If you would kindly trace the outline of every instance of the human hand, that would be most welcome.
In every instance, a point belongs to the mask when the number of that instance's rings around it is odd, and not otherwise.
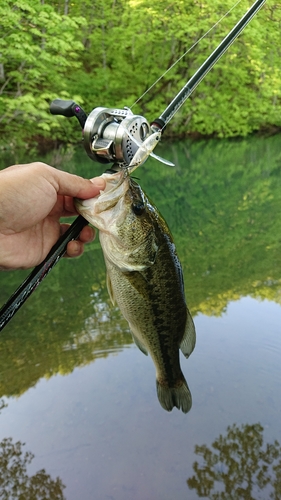
[[[40,162],[21,165],[15,165],[0,171],[0,269],[8,269],[29,268],[41,263],[57,240],[67,230],[69,224],[60,224],[60,218],[77,214],[73,201],[73,197],[85,199],[95,197],[105,185],[105,181],[99,177],[89,180],[56,169]],[[78,240],[70,241],[67,246],[66,256],[75,257],[83,253],[84,243],[94,240],[94,230],[86,225],[81,232]]]

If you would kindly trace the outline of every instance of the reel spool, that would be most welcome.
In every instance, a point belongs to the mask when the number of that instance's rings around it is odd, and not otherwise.
[[[91,112],[86,121],[84,128],[84,147],[89,157],[94,160],[103,163],[111,162],[128,165],[131,161],[138,149],[140,144],[152,133],[149,123],[144,117],[137,115],[133,115],[130,110],[123,110],[98,107]]]

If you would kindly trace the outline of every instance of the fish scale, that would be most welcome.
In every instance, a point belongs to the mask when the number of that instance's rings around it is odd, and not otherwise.
[[[186,304],[182,271],[172,236],[165,221],[151,201],[146,196],[139,185],[124,170],[113,174],[102,174],[106,181],[106,191],[91,200],[78,200],[75,205],[79,213],[99,229],[99,236],[107,270],[107,286],[112,301],[118,305],[123,315],[129,324],[135,343],[144,354],[150,354],[156,369],[156,383],[158,399],[163,408],[170,412],[175,406],[186,413],[190,410],[192,402],[191,394],[180,366],[179,349],[188,357],[194,349],[196,337],[194,325]]]

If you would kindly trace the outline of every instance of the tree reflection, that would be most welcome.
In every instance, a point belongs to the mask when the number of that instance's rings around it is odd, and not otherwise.
[[[281,302],[281,258],[279,237],[281,228],[280,208],[281,210],[280,138],[276,136],[268,139],[252,138],[236,141],[196,141],[191,144],[187,141],[174,142],[163,154],[178,166],[171,170],[150,168],[148,160],[138,174],[141,178],[140,184],[163,215],[172,231],[177,249],[183,268],[187,300],[191,314],[195,316],[198,312],[212,316],[219,316],[224,313],[229,302],[247,296]]]
[[[195,475],[187,480],[188,488],[196,490],[199,497],[206,497],[211,500],[257,500],[262,490],[264,498],[276,500],[281,499],[281,448],[278,441],[264,446],[263,439],[263,428],[259,423],[251,425],[243,425],[239,428],[236,424],[228,427],[226,436],[221,435],[215,440],[210,449],[205,445],[195,447],[195,453],[202,458],[202,463],[194,462],[193,467]]]
[[[41,377],[49,378],[57,374],[66,375],[72,372],[78,366],[82,367],[101,357],[107,357],[110,353],[119,351],[133,342],[127,323],[116,308],[112,307],[105,287],[91,290],[86,299],[86,292],[79,294],[82,303],[70,299],[71,290],[60,290],[61,302],[60,312],[52,317],[51,304],[49,316],[32,305],[32,296],[31,307],[35,314],[33,319],[26,328],[20,328],[20,321],[10,325],[2,332],[0,346],[0,364],[1,368],[0,387],[0,396],[13,396],[22,394],[29,388],[35,385]],[[48,304],[45,294],[41,292],[45,302],[46,308]],[[50,276],[50,282],[55,278],[55,274]],[[64,261],[60,269],[65,270]],[[23,312],[28,312],[29,304]],[[86,288],[84,283],[79,288]],[[73,286],[73,295],[75,290]]]
[[[267,299],[281,304],[281,258],[280,245],[281,223],[280,213],[281,209],[280,138],[276,136],[263,140],[255,138],[239,141],[219,141],[182,142],[169,145],[162,153],[176,163],[176,169],[156,169],[149,166],[149,159],[140,171],[141,185],[164,216],[172,231],[183,268],[187,302],[193,318],[198,312],[208,315],[219,316],[225,311],[229,302],[247,296],[263,300]],[[127,323],[122,317],[118,309],[112,307],[106,288],[106,276],[103,256],[98,240],[88,245],[81,259],[63,259],[25,304],[1,333],[0,352],[0,396],[18,396],[37,383],[43,377],[49,378],[56,374],[69,374],[77,367],[93,362],[97,358],[120,350],[133,342]],[[0,305],[5,302],[27,275],[28,271],[20,270],[1,274]],[[82,150],[69,169],[88,178],[92,176],[92,163],[84,159]]]
[[[0,443],[0,498],[4,500],[64,500],[63,490],[65,487],[62,483],[61,479],[57,478],[53,480],[48,473],[43,469],[30,477],[27,473],[27,467],[35,456],[30,452],[23,452],[22,448],[23,443],[19,442],[13,443],[12,438],[5,438]]]
[[[0,401],[0,414],[1,412],[4,408],[8,406],[4,401],[2,398]]]

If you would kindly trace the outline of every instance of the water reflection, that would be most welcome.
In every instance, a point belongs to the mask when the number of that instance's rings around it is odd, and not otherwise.
[[[183,142],[159,149],[159,153],[177,164],[175,169],[157,165],[151,159],[139,170],[140,184],[163,214],[172,231],[183,268],[187,301],[193,317],[200,312],[206,315],[219,316],[225,311],[229,302],[245,296],[274,301],[281,304],[281,217],[281,162],[280,137],[237,141]],[[1,372],[0,383],[0,395],[19,395],[37,383],[40,378],[69,373],[77,366],[84,366],[97,358],[122,349],[133,342],[127,325],[116,308],[112,308],[106,289],[105,267],[98,240],[89,245],[83,257],[75,261],[63,259],[36,291],[1,334],[0,353]],[[86,177],[101,173],[102,168],[93,164],[82,151],[66,161],[67,168]],[[0,302],[4,303],[28,273],[22,271],[1,273]]]
[[[105,290],[100,293],[96,291],[89,294],[85,300],[87,315],[83,310],[83,304],[76,304],[75,310],[68,310],[70,302],[66,299],[59,302],[60,312],[52,310],[54,296],[48,301],[47,293],[42,293],[45,305],[48,304],[47,313],[41,310],[42,306],[35,296],[35,308],[31,306],[30,317],[25,318],[25,323],[12,330],[6,328],[2,333],[0,347],[0,363],[1,367],[0,386],[0,396],[14,396],[19,395],[35,385],[41,377],[48,378],[57,374],[66,375],[70,373],[78,366],[82,367],[100,357],[106,357],[113,352],[117,352],[125,346],[132,344],[132,338],[127,324],[116,308],[111,308]],[[66,296],[68,292],[64,290],[60,298]]]
[[[35,456],[29,451],[25,452],[23,450],[24,443],[19,441],[13,442],[12,438],[5,438],[0,443],[0,497],[7,500],[12,499],[47,500],[65,500],[63,493],[64,486],[60,478],[52,479],[50,475],[43,469],[31,476],[28,475],[27,470]],[[7,405],[2,398],[0,401],[0,413]]]
[[[0,497],[5,499],[20,498],[32,500],[64,500],[63,490],[65,487],[60,478],[52,479],[50,475],[43,469],[33,475],[29,476],[27,472],[28,465],[32,462],[34,456],[30,451],[24,452],[23,449],[24,444],[19,441],[13,442],[12,438],[5,438],[0,443]]]
[[[252,139],[236,142],[203,142],[195,143],[189,148],[183,143],[171,146],[170,158],[177,163],[177,168],[171,171],[169,175],[164,175],[162,170],[151,169],[148,185],[147,176],[143,175],[143,183],[172,228],[181,260],[183,265],[188,303],[193,314],[199,312],[209,315],[221,315],[225,310],[229,301],[238,299],[246,295],[280,301],[281,257],[280,248],[281,221],[279,216],[281,207],[281,163],[280,136],[267,139]]]
[[[276,439],[274,443],[264,445],[262,424],[257,423],[252,425],[246,424],[239,426],[235,424],[228,427],[226,436],[221,435],[212,443],[211,447],[204,445],[195,447],[195,453],[201,458],[200,463],[196,461],[193,465],[194,475],[187,480],[188,488],[196,491],[199,497],[206,497],[211,500],[254,500],[262,497],[259,494],[263,493],[262,498],[270,498],[276,500],[281,498],[281,447]]]

